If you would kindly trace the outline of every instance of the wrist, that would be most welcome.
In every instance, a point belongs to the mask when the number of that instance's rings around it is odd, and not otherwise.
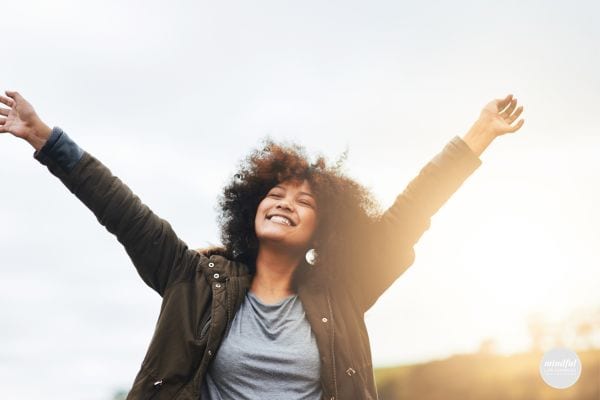
[[[483,152],[489,145],[494,140],[495,136],[490,130],[486,128],[486,124],[485,124],[478,120],[473,125],[469,130],[462,138],[463,140],[471,149],[479,157]]]
[[[41,149],[47,141],[50,136],[52,129],[40,120],[31,127],[31,131],[26,140],[37,152]]]

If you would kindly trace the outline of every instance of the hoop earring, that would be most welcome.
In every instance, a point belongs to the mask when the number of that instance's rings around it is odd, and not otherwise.
[[[305,255],[305,258],[308,264],[312,266],[315,266],[317,261],[318,255],[317,251],[313,248],[312,248],[308,250]]]

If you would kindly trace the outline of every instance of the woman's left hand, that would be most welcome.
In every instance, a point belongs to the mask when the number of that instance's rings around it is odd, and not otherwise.
[[[520,129],[524,123],[524,119],[520,119],[516,124],[513,124],[523,111],[523,106],[517,107],[517,100],[510,94],[502,99],[496,99],[488,103],[481,112],[479,118],[462,138],[478,157],[496,137],[509,133],[513,133]]]
[[[499,136],[508,133],[514,133],[524,125],[524,119],[520,119],[515,125],[512,125],[515,120],[520,116],[523,110],[523,106],[516,107],[517,105],[517,99],[510,94],[503,99],[496,99],[488,103],[481,112],[478,122],[481,126],[486,128],[489,133],[495,136]]]

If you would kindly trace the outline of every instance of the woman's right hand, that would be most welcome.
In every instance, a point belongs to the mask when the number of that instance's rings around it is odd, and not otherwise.
[[[0,133],[7,132],[27,141],[37,150],[41,149],[46,142],[52,130],[39,118],[32,105],[21,96],[18,92],[12,91],[5,91],[7,97],[0,95],[0,102],[9,107],[9,108],[0,107]]]

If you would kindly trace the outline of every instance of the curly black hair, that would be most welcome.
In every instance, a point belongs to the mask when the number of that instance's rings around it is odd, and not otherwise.
[[[291,179],[308,180],[319,209],[319,222],[315,235],[319,267],[328,269],[327,276],[335,280],[342,266],[358,255],[351,250],[360,248],[361,242],[381,215],[381,207],[367,188],[344,174],[342,168],[348,153],[348,148],[333,166],[327,164],[325,157],[320,154],[314,163],[310,161],[305,148],[301,145],[284,141],[277,142],[267,135],[259,147],[251,151],[240,163],[238,169],[219,196],[217,210],[219,214],[217,219],[221,234],[222,247],[216,246],[205,249],[204,253],[218,252],[230,259],[244,262],[252,275],[256,270],[255,264],[258,251],[258,241],[255,231],[255,219],[258,205],[274,185]]]

